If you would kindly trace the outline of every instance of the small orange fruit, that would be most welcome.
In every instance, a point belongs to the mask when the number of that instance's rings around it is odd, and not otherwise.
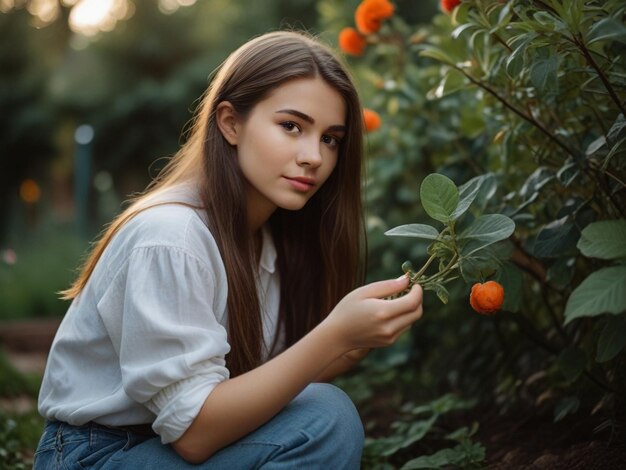
[[[368,108],[363,108],[363,117],[365,128],[367,132],[372,132],[376,130],[381,127],[382,121],[380,115],[376,112]]]
[[[440,4],[441,8],[444,12],[449,13],[453,11],[461,2],[461,0],[441,0]]]
[[[362,55],[367,44],[365,38],[357,31],[353,28],[349,27],[345,27],[340,32],[338,41],[341,49],[344,52],[351,55],[358,56]]]
[[[470,304],[475,311],[482,314],[489,315],[495,314],[502,306],[504,299],[504,288],[497,281],[489,281],[483,284],[479,283],[474,284],[471,290],[470,299]]]
[[[382,27],[382,22],[393,15],[395,8],[393,4],[388,0],[363,0],[357,8],[355,12],[355,23],[359,31],[363,34],[369,34],[377,32]]]

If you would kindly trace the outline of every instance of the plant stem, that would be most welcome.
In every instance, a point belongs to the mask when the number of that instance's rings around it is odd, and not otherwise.
[[[430,256],[430,257],[424,265],[412,278],[414,282],[418,280],[423,274],[433,261],[437,258],[436,254],[434,254]]]
[[[604,71],[598,65],[593,58],[589,50],[584,43],[582,36],[580,34],[572,36],[573,41],[589,65],[595,70],[607,91],[614,102],[623,115],[626,116],[626,110],[609,81]]]
[[[460,67],[455,64],[448,64],[464,75],[472,83],[486,91],[499,101],[508,109],[538,129],[553,142],[576,160],[578,160],[579,156],[559,139],[554,135],[542,124],[530,115],[515,107],[488,85],[472,76]]]
[[[456,260],[455,259],[454,257],[449,264],[441,271],[435,274],[428,278],[424,279],[423,283],[430,283],[441,278],[448,274],[451,270],[455,269],[459,266],[456,264],[452,264],[452,262]]]

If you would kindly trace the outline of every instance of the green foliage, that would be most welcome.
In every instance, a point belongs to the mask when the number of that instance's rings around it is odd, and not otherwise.
[[[30,456],[36,447],[43,429],[44,421],[35,409],[22,414],[13,412],[0,411],[0,470],[19,470],[32,468],[32,460]],[[0,397],[27,397],[35,404],[41,378],[38,374],[25,375],[16,370],[11,364],[2,350],[0,350]]]
[[[405,258],[427,262],[428,256],[446,252],[441,242],[456,211],[468,211],[455,229],[461,258],[471,253],[475,258],[458,266],[466,282],[492,276],[506,287],[504,311],[494,325],[467,315],[467,288],[450,288],[444,307],[425,298],[425,315],[412,331],[413,343],[405,367],[413,369],[414,389],[429,385],[438,390],[457,387],[487,403],[497,403],[504,410],[510,407],[534,408],[548,396],[556,421],[592,411],[612,420],[625,408],[626,380],[621,372],[626,364],[623,335],[626,312],[625,230],[626,208],[626,8],[620,0],[524,1],[466,0],[450,15],[436,14],[429,24],[413,24],[400,12],[376,33],[369,36],[364,56],[352,60],[367,107],[381,113],[383,127],[368,136],[370,156],[367,195],[369,206],[370,274],[373,279],[394,276]],[[408,237],[390,243],[381,234]],[[452,458],[453,452],[446,450],[434,458]],[[507,226],[508,218],[515,223],[515,234]],[[445,225],[431,227],[430,217]],[[426,456],[416,466],[429,465]]]
[[[0,216],[0,244],[8,230],[7,214],[11,197],[16,191],[22,178],[39,176],[47,160],[53,152],[53,131],[56,111],[45,102],[45,66],[39,60],[30,60],[33,55],[37,55],[37,41],[46,40],[45,33],[28,34],[34,30],[28,24],[28,15],[24,12],[18,12],[12,16],[0,14],[0,72],[0,119]]]
[[[24,439],[24,433],[30,433],[27,426],[24,426],[24,420],[16,419],[0,411],[0,469],[5,470],[25,470],[32,467],[32,459],[27,459],[24,454],[25,446],[25,440],[30,442],[28,442],[30,449],[36,447],[37,441],[34,441],[34,447],[32,444],[32,439],[28,439]],[[37,419],[33,415],[30,420]],[[41,434],[41,427],[37,433]]]
[[[384,462],[401,456],[403,451],[419,442],[427,435],[431,438],[436,435],[458,443],[455,447],[441,449],[433,455],[410,460],[405,463],[401,468],[441,468],[446,465],[467,466],[482,462],[485,457],[484,448],[478,443],[472,442],[471,437],[478,429],[476,422],[471,431],[464,427],[444,436],[440,436],[443,432],[438,426],[438,422],[444,415],[457,411],[471,409],[476,402],[461,399],[451,394],[447,394],[428,403],[416,406],[408,403],[403,406],[402,413],[391,425],[392,433],[383,437],[366,439],[364,450],[364,461],[366,466],[373,468],[384,467]]]
[[[13,367],[3,350],[0,348],[0,397],[13,397],[21,395],[26,395],[36,397],[40,386],[41,378],[38,374],[28,375],[22,374]]]
[[[456,228],[481,189],[482,178],[475,178],[459,188],[446,176],[438,174],[431,174],[424,179],[420,188],[420,200],[426,213],[432,218],[445,224],[444,229],[440,232],[434,227],[423,224],[403,225],[385,232],[386,235],[408,237],[433,240],[426,250],[431,256],[416,274],[409,262],[403,263],[403,271],[409,275],[410,285],[418,283],[426,290],[434,290],[439,298],[444,304],[448,302],[449,294],[444,285],[457,278],[459,272],[468,283],[477,280],[483,281],[485,277],[494,274],[502,263],[503,254],[489,249],[490,245],[506,239],[514,232],[515,223],[506,216],[498,214],[481,215],[467,224],[461,233],[456,234]],[[437,259],[439,267],[438,271],[430,276],[426,274],[427,268]]]
[[[429,398],[430,393],[423,388],[415,389],[415,377],[411,370],[406,368],[408,337],[403,336],[393,347],[372,351],[365,360],[362,371],[338,377],[334,382],[348,393],[366,419],[367,434],[361,468],[377,470],[399,468],[416,455],[426,455],[432,452],[433,447],[455,453],[456,467],[466,466],[471,467],[485,459],[484,448],[472,438],[480,428],[478,422],[472,422],[471,427],[464,426],[458,427],[451,423],[458,422],[458,416],[472,411],[479,400],[466,398],[457,393],[447,393],[437,398]],[[407,399],[402,390],[408,389]]]
[[[60,17],[44,27],[33,27],[32,0],[4,3],[0,16],[0,256],[8,249],[18,254],[14,265],[0,259],[0,319],[30,316],[62,315],[68,306],[56,298],[55,292],[69,287],[87,243],[67,234],[74,232],[71,201],[75,152],[74,131],[80,124],[89,123],[94,129],[91,153],[93,158],[91,187],[98,187],[98,177],[104,175],[109,189],[90,190],[88,205],[91,232],[86,237],[93,238],[119,209],[119,201],[126,199],[130,193],[141,191],[164,163],[165,157],[175,152],[185,139],[184,131],[214,69],[237,47],[253,36],[291,24],[307,29],[312,29],[317,19],[316,0],[246,2],[223,0],[199,2],[170,14],[161,13],[158,3],[151,0],[132,0],[133,15],[117,23],[115,30],[89,38],[69,30],[68,19],[72,5],[60,5]],[[19,198],[19,185],[26,177],[36,180],[42,192],[39,202],[27,203]],[[51,225],[64,225],[62,230],[49,230]]]
[[[602,221],[589,224],[582,232],[577,245],[583,255],[608,260],[616,260],[621,263],[615,266],[605,267],[591,273],[572,293],[567,302],[564,315],[566,323],[576,318],[594,316],[605,313],[619,314],[626,311],[626,265],[624,243],[626,232],[626,219],[608,221]]]
[[[88,244],[75,234],[72,227],[57,226],[47,223],[38,230],[18,240],[10,247],[15,253],[15,263],[9,264],[0,259],[0,320],[7,320],[21,318],[63,315],[68,306],[67,301],[60,300],[58,292],[68,287],[76,274],[75,270]]]

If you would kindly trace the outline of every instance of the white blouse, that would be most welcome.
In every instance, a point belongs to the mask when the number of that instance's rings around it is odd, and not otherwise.
[[[45,418],[80,425],[90,421],[113,426],[150,423],[164,444],[177,440],[192,423],[210,392],[230,375],[225,363],[225,356],[230,350],[227,333],[227,303],[228,287],[225,269],[216,243],[205,222],[206,212],[178,204],[165,204],[145,210],[126,223],[107,246],[82,292],[72,303],[59,328],[50,351],[39,398],[39,411]],[[264,227],[262,250],[256,282],[262,311],[265,361],[276,334],[280,291],[279,276],[275,266],[276,252],[269,230]],[[201,205],[192,185],[181,185],[158,195],[151,202],[178,201]]]

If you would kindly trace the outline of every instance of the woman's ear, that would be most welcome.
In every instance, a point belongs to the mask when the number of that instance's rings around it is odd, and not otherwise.
[[[238,122],[236,110],[232,104],[226,100],[218,104],[216,111],[216,122],[219,129],[223,136],[228,142],[230,145],[237,146],[238,128]]]

